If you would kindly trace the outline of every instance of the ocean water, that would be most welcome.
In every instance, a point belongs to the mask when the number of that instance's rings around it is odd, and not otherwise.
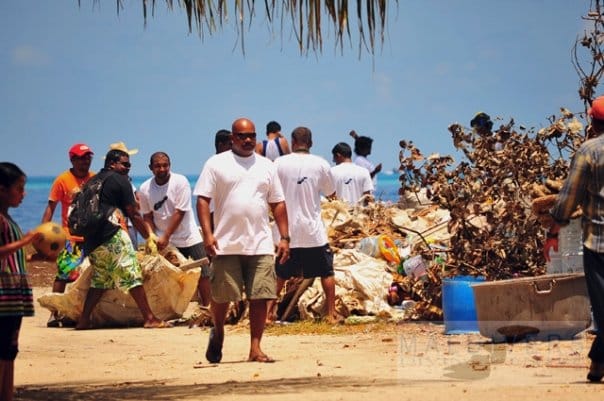
[[[19,207],[9,209],[9,213],[16,221],[25,233],[40,224],[42,215],[47,204],[48,196],[54,177],[34,176],[36,177],[28,177],[26,185],[26,194],[24,199]],[[378,173],[378,182],[375,194],[377,200],[385,202],[397,202],[400,185],[398,179],[399,175],[395,173]],[[134,176],[132,179],[135,186],[139,186],[150,176]],[[60,204],[54,212],[53,220],[60,223]],[[186,175],[192,187],[194,186],[197,179],[197,175]]]

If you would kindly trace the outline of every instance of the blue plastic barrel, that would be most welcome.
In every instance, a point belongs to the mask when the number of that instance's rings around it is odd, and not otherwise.
[[[443,279],[442,300],[445,330],[445,334],[456,334],[475,333],[479,332],[474,295],[471,284],[485,281],[485,276],[480,276],[476,277],[472,276],[458,276],[451,278]]]

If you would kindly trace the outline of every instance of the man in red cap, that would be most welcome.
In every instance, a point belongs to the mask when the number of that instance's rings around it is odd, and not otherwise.
[[[591,123],[588,129],[588,138],[575,153],[572,159],[568,175],[553,207],[550,212],[554,221],[548,230],[544,251],[547,255],[551,247],[557,248],[557,238],[560,227],[568,224],[572,213],[576,210],[577,206],[581,206],[583,213],[582,223],[583,227],[583,260],[585,276],[597,332],[588,355],[591,360],[591,364],[587,379],[593,382],[599,382],[604,376],[604,195],[604,137],[604,95],[594,100],[588,114],[591,118]]]
[[[69,150],[69,157],[72,167],[58,175],[51,187],[47,205],[42,216],[42,223],[51,221],[57,204],[61,202],[61,223],[68,236],[66,247],[59,255],[57,259],[57,275],[53,284],[53,292],[63,293],[68,282],[74,281],[77,277],[77,267],[81,261],[82,257],[79,246],[83,238],[70,235],[67,222],[68,209],[71,204],[74,193],[78,192],[81,186],[89,180],[94,174],[90,169],[93,153],[92,149],[85,144],[79,143],[72,146]],[[56,314],[52,314],[47,324],[48,327],[60,327],[65,323],[65,319],[61,319]]]

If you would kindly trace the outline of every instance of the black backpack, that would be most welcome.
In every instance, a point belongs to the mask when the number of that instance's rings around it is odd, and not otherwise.
[[[68,215],[68,225],[70,233],[85,238],[96,233],[103,225],[104,223],[115,209],[101,205],[101,193],[106,178],[111,174],[107,173],[101,173],[94,176],[81,187],[80,191],[75,194],[72,200]]]

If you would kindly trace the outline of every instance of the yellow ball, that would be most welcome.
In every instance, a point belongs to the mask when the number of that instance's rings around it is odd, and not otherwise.
[[[56,258],[65,246],[66,240],[67,238],[66,233],[62,226],[54,222],[47,222],[38,226],[34,231],[42,234],[39,238],[34,240],[32,243],[37,252],[49,258]]]

